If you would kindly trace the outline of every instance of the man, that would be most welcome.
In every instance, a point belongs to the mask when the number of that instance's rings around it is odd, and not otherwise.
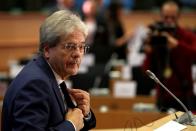
[[[64,93],[61,85],[63,81],[67,79],[68,77],[77,73],[82,58],[88,46],[84,44],[87,36],[87,29],[85,25],[78,16],[67,10],[62,10],[54,13],[45,20],[41,26],[40,31],[40,53],[37,58],[30,61],[12,82],[8,89],[4,99],[2,114],[2,131],[77,131],[81,130],[86,131],[96,126],[96,120],[94,115],[90,108],[90,98],[88,93],[79,89],[66,89],[67,93]],[[69,107],[70,101],[65,97],[66,95],[73,100],[76,104],[75,106]]]
[[[145,70],[148,69],[152,70],[169,89],[172,92],[191,110],[196,110],[195,101],[196,103],[196,97],[193,93],[193,81],[191,75],[191,67],[193,63],[196,59],[196,35],[193,33],[186,30],[179,26],[178,21],[180,15],[180,11],[178,5],[174,2],[171,1],[164,3],[161,9],[161,21],[155,26],[151,26],[152,32],[146,42],[145,49],[147,56],[143,66]],[[162,87],[157,87],[157,103],[158,107],[161,111],[165,111],[171,108],[175,108],[175,109],[184,111],[180,104],[174,100]]]

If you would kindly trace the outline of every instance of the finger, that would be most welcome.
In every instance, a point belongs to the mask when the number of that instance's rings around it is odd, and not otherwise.
[[[90,102],[89,101],[84,99],[85,100],[78,100],[77,105],[83,105],[90,106]]]
[[[79,105],[86,105],[90,106],[90,100],[86,99],[75,99],[75,100],[78,106]]]
[[[90,97],[88,94],[80,93],[72,93],[74,94],[70,94],[75,98],[73,99],[88,99],[89,101]]]
[[[76,93],[78,94],[72,94],[72,96],[76,99],[85,99],[89,97],[87,96],[86,95],[81,93],[80,93]]]
[[[79,108],[73,108],[72,110],[78,113],[79,114],[83,114],[81,109]]]
[[[85,105],[81,105],[77,107],[81,109],[84,116],[86,116],[90,111],[90,107],[89,107]]]
[[[86,91],[73,89],[74,90],[70,90],[70,93],[73,94],[82,94],[90,96],[89,95],[88,91],[87,93]]]
[[[81,105],[80,105],[77,107],[81,109],[83,114],[85,114],[87,108],[85,107],[87,106]]]
[[[79,89],[70,89],[69,87],[68,91],[73,92],[85,92],[83,90]]]
[[[68,108],[68,112],[73,112],[73,109],[72,108]]]
[[[89,94],[89,93],[80,89],[68,89],[69,92],[74,94],[77,93]]]

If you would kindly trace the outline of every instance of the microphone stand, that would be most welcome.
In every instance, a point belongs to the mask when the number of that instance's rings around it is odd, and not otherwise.
[[[183,114],[183,115],[176,119],[177,122],[181,124],[185,124],[193,126],[196,126],[196,116],[195,118],[191,111],[188,111],[187,107],[170,91],[164,84],[163,85],[161,81],[160,83],[160,80],[156,77],[154,73],[153,73],[149,70],[147,70],[146,73],[149,77],[162,87],[175,99],[178,103],[182,106],[186,113]]]

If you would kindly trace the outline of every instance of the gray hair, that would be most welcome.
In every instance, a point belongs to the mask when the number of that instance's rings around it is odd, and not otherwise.
[[[47,45],[51,48],[56,46],[60,40],[60,39],[63,35],[65,36],[71,33],[75,30],[77,29],[83,32],[86,38],[88,34],[87,26],[84,23],[79,16],[68,10],[61,10],[56,12],[55,12],[47,18],[46,19],[43,23],[40,28],[40,42],[39,49],[40,53],[43,53],[43,50],[46,45]]]

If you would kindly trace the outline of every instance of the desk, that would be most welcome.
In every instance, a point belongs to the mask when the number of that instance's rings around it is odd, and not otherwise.
[[[137,128],[145,125],[163,117],[167,115],[165,113],[151,112],[134,112],[130,110],[131,111],[121,110],[112,110],[105,113],[102,113],[98,111],[94,111],[97,120],[97,124],[96,129],[101,129],[118,128],[126,128],[124,127],[131,128]]]
[[[157,128],[163,125],[168,122],[168,121],[173,120],[176,118],[174,114],[170,114],[172,115],[169,115],[163,118],[153,122],[144,126],[140,128],[138,128],[138,131],[152,131],[152,130]],[[187,129],[183,130],[184,131],[196,131],[196,126],[187,126]],[[177,116],[179,116],[183,114],[183,112],[177,112]]]
[[[133,130],[142,131],[151,131],[161,126],[169,121],[173,119],[175,119],[175,115],[174,114],[170,114],[172,115],[169,115],[158,120],[150,123],[151,124],[148,124],[139,128],[124,128],[108,129],[95,129],[91,131],[133,131],[131,130],[135,131]],[[187,129],[183,130],[184,131],[196,131],[196,126],[187,126]],[[183,114],[182,112],[178,112],[177,115],[179,116]]]
[[[122,128],[127,127],[131,128],[136,127],[140,127],[151,122],[166,116],[166,114],[165,113],[153,112],[138,112],[131,110],[133,109],[133,105],[137,103],[145,103],[154,104],[155,102],[155,97],[147,96],[137,96],[133,98],[115,98],[111,96],[92,96],[91,99],[91,106],[95,114],[97,121],[97,125],[96,129],[101,129],[118,128]],[[100,108],[103,106],[107,107],[108,111],[104,113],[100,112]]]

